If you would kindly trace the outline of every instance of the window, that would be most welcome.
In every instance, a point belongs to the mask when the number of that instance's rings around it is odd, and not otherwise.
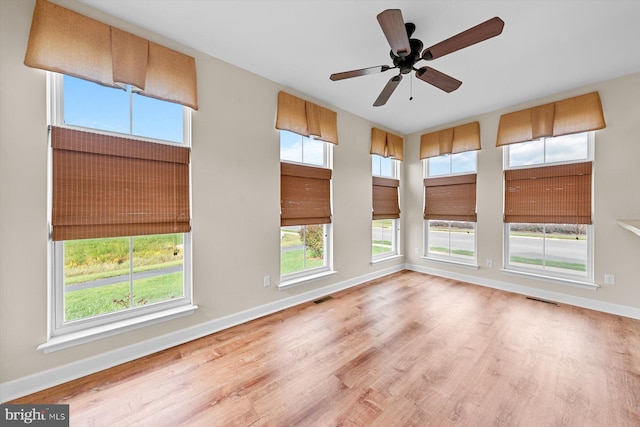
[[[593,280],[591,206],[591,162],[593,158],[593,131],[562,136],[543,138],[504,146],[505,182],[505,269],[565,279],[589,282]],[[524,203],[526,208],[520,208]]]
[[[302,278],[330,270],[330,241],[331,231],[330,180],[331,174],[330,165],[332,144],[317,140],[285,130],[280,130],[281,174],[282,198],[293,202],[292,212],[283,210],[281,224],[281,283]],[[297,204],[297,198],[307,196],[309,191],[313,191],[316,196],[313,201]],[[299,190],[302,186],[307,193],[302,194]]]
[[[476,151],[468,151],[460,153],[442,155],[424,159],[425,191],[425,213],[424,236],[425,245],[424,253],[427,258],[476,265],[476,224],[475,215],[476,181]]]
[[[143,319],[158,319],[169,313],[173,315],[191,310],[191,237],[189,232],[167,232],[120,237],[72,238],[51,240],[51,253],[53,306],[51,336],[60,336],[81,330],[107,325],[131,326]],[[97,137],[86,145],[104,146],[104,140],[135,144],[137,148],[152,144],[162,144],[158,149],[183,150],[190,145],[190,109],[179,105],[138,95],[128,85],[125,90],[107,87],[72,77],[49,73],[51,124],[73,135],[93,135]],[[188,153],[182,167],[188,191]],[[103,176],[113,175],[120,176],[117,169],[107,168]],[[119,225],[106,225],[108,235]],[[55,172],[51,171],[52,187],[56,188]],[[117,134],[136,135],[136,140]],[[56,160],[54,153],[53,167],[55,171]],[[188,197],[184,203],[188,212]],[[64,167],[76,167],[73,163]]]
[[[400,218],[372,219],[372,261],[380,261],[398,254],[400,230]],[[399,160],[394,159],[375,154],[372,154],[372,174],[374,178],[374,204],[375,206],[376,192],[376,188],[384,190],[380,186],[376,187],[376,177],[381,178],[387,178],[391,180],[397,180],[399,176]],[[395,197],[393,204],[398,205],[397,194],[397,186],[389,189],[390,197]],[[384,197],[384,193],[379,195]],[[374,218],[376,217],[374,211]]]

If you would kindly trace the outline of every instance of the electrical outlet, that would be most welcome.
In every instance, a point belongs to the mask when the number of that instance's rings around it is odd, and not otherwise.
[[[614,285],[615,281],[615,276],[612,274],[604,274],[604,284],[609,285]]]
[[[486,259],[485,266],[488,268],[492,268],[492,259]]]
[[[269,287],[271,284],[270,280],[270,276],[269,275],[265,275],[263,279],[263,283],[264,287]]]

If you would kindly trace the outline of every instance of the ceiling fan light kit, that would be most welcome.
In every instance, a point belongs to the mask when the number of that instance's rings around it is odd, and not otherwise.
[[[405,23],[400,9],[388,9],[377,15],[377,19],[384,34],[391,48],[390,55],[394,66],[384,65],[331,74],[330,79],[334,81],[384,72],[395,68],[400,72],[389,80],[372,106],[382,106],[386,103],[402,79],[402,75],[414,71],[417,78],[442,90],[449,93],[459,88],[462,82],[427,65],[416,69],[415,64],[421,60],[430,61],[494,37],[502,33],[504,23],[499,17],[495,17],[462,32],[423,50],[423,44],[420,40],[411,38],[416,28],[413,23]]]

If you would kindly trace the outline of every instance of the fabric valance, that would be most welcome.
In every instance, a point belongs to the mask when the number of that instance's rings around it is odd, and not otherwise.
[[[94,82],[105,86],[116,87],[131,85],[134,91],[143,95],[187,106],[198,110],[197,97],[196,65],[194,58],[75,12],[45,0],[37,0],[33,15],[31,28],[24,62],[27,66],[65,74]]]
[[[376,154],[388,158],[393,158],[397,160],[403,160],[403,138],[399,136],[389,133],[377,128],[372,128],[371,135],[371,147],[370,154]]]
[[[305,136],[331,143],[338,144],[337,125],[337,113],[333,111],[319,106],[310,102],[281,91],[278,95],[278,104],[276,124],[276,129],[283,130],[287,130]]]
[[[602,106],[598,92],[592,92],[587,94],[510,113],[505,114],[500,117],[496,146],[500,146],[533,140],[543,137],[550,137],[601,129],[606,127]]]
[[[435,157],[445,154],[452,154],[481,149],[480,134],[480,126],[478,121],[422,135],[420,147],[420,159]]]

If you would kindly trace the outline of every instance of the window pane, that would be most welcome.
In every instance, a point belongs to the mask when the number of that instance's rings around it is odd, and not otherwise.
[[[132,134],[140,136],[182,143],[184,139],[183,136],[183,108],[181,105],[144,96],[133,94],[132,99]]]
[[[305,268],[308,269],[320,267],[324,266],[325,229],[324,225],[309,225],[305,227],[305,242],[304,240],[306,256],[306,264]]]
[[[381,166],[380,175],[381,176],[383,177],[394,178],[393,163],[393,159],[389,158],[380,157]]]
[[[447,175],[451,173],[451,164],[450,155],[440,155],[442,156],[433,157],[428,159],[428,176],[432,176]]]
[[[509,262],[511,265],[542,270],[544,267],[544,225],[540,224],[509,224]]]
[[[507,145],[509,167],[515,167],[529,165],[540,164],[544,163],[544,144],[543,140],[536,140],[515,144]]]
[[[466,222],[450,222],[450,238],[449,240],[450,244],[451,256],[466,259],[475,259],[475,230],[474,223]]]
[[[372,164],[372,175],[377,176],[381,176],[381,161],[382,157],[378,155],[373,154],[372,156],[371,154]]]
[[[471,173],[476,171],[476,152],[474,151],[459,153],[451,155],[451,173],[456,174],[467,173]]]
[[[556,137],[546,139],[546,163],[571,161],[574,160],[586,160],[588,157],[588,133],[581,133],[579,134],[575,134]]]
[[[445,221],[428,221],[428,235],[427,239],[428,243],[428,248],[427,252],[430,254],[439,255],[450,255],[449,230],[449,222]]]
[[[569,224],[547,224],[545,227],[545,250],[546,254],[545,265],[546,269],[554,271],[559,271],[572,274],[586,275],[587,259],[587,225]]]
[[[306,164],[321,166],[325,166],[325,146],[326,142],[321,141],[312,139],[311,138],[303,137],[303,149],[302,162]]]
[[[305,265],[304,226],[290,226],[281,228],[281,275],[283,275],[303,270]]]
[[[130,269],[129,258],[129,238],[124,236],[119,238],[77,240],[64,242],[64,290],[65,310],[64,321],[67,322],[122,310],[129,308],[128,302]]]
[[[99,85],[95,83],[64,75],[64,124],[73,125],[128,134],[130,133],[129,102],[129,93],[121,89],[111,88]]]
[[[302,139],[303,137],[299,135],[292,132],[281,130],[280,133],[280,146],[281,160],[296,162],[301,163],[302,161]]]
[[[182,233],[133,237],[133,296],[132,306],[140,306],[182,297],[183,293],[183,253],[184,249]]]
[[[391,219],[385,219],[381,220],[372,220],[372,255],[374,256],[391,252],[394,252],[394,233],[395,221]]]

